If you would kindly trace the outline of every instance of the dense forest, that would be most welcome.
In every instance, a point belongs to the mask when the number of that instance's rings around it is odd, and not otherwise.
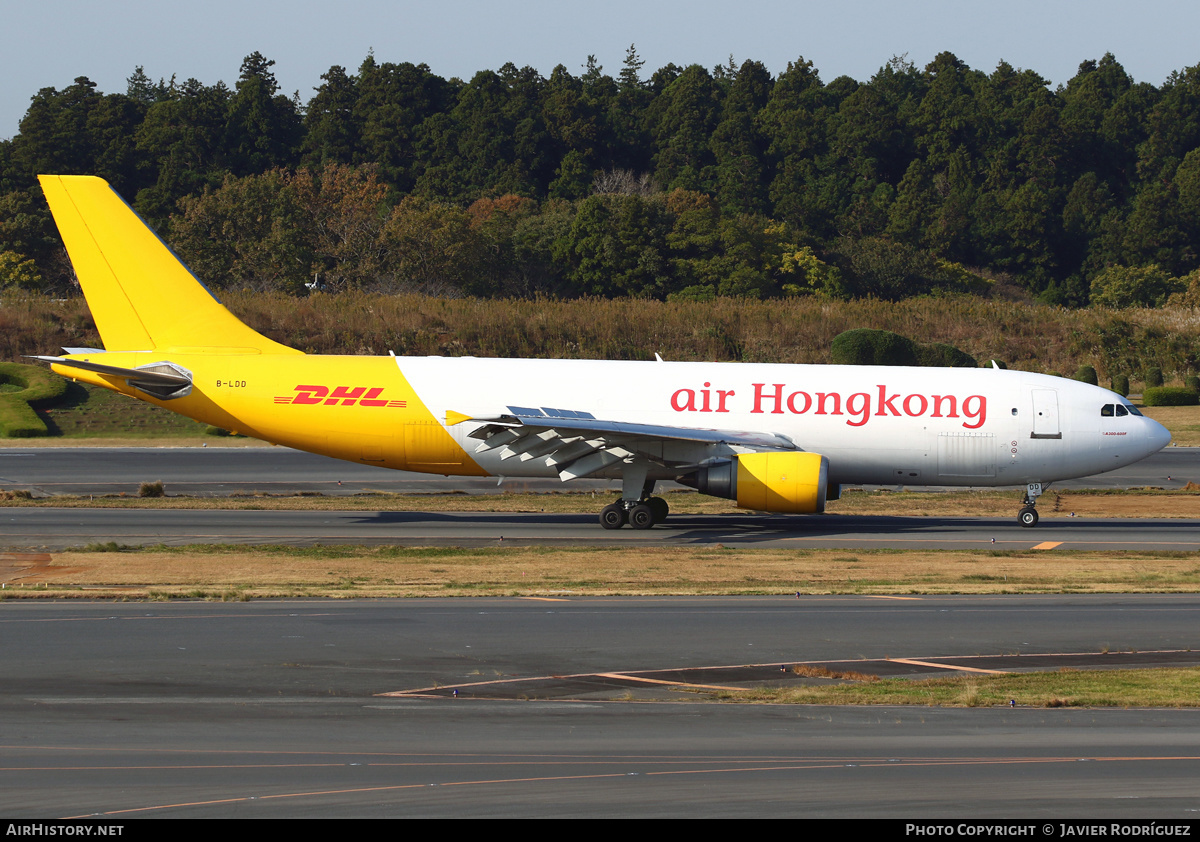
[[[633,46],[615,77],[590,60],[578,76],[559,65],[546,78],[529,67],[481,71],[468,81],[440,78],[423,65],[365,60],[354,74],[332,66],[309,101],[280,92],[270,60],[255,52],[244,60],[235,86],[151,79],[136,68],[124,93],[101,93],[87,77],[36,93],[15,137],[0,142],[0,287],[69,294],[72,276],[35,179],[38,172],[102,175],[212,287],[302,293],[308,288],[422,292],[448,296],[623,296],[702,300],[716,296],[882,298],[958,292],[1022,298],[1067,305],[1157,306],[1169,299],[1200,306],[1200,66],[1177,71],[1161,86],[1134,82],[1112,55],[1082,63],[1076,76],[1054,90],[1038,73],[1002,64],[987,74],[944,52],[923,68],[895,57],[864,83],[843,76],[825,83],[812,63],[799,59],[774,77],[756,60],[713,68],[668,66],[647,74]]]

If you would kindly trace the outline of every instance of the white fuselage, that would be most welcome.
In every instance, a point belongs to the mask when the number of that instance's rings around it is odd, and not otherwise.
[[[1167,445],[1171,435],[1157,422],[1128,411],[1129,403],[1111,391],[1071,380],[1016,371],[985,369],[717,363],[431,358],[396,358],[407,380],[436,417],[450,410],[481,418],[494,416],[516,406],[580,410],[605,420],[683,428],[762,432],[786,436],[800,449],[828,457],[831,483],[984,486],[1044,483],[1109,471],[1140,460]],[[504,459],[495,451],[477,453],[469,434],[481,424],[465,423],[449,428],[463,447],[489,474],[504,476],[556,476],[554,468],[537,459]],[[740,451],[739,447],[692,442],[662,443],[661,466],[650,474],[663,479],[678,473],[678,465],[709,463]],[[1111,407],[1124,406],[1119,417]]]

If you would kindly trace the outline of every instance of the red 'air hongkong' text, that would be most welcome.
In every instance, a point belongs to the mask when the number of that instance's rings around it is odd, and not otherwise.
[[[749,412],[753,414],[775,414],[844,416],[846,425],[860,427],[877,417],[918,417],[962,419],[961,426],[967,429],[978,429],[985,423],[987,415],[987,399],[984,395],[910,394],[889,391],[886,385],[877,385],[874,390],[844,394],[838,391],[809,391],[792,389],[785,384],[754,383]],[[675,412],[706,412],[721,413],[744,410],[737,404],[737,391],[713,388],[706,381],[700,389],[680,388],[673,393],[669,402]]]

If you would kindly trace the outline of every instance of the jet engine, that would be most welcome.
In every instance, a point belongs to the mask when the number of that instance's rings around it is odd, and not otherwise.
[[[680,483],[695,488],[702,493],[736,500],[739,508],[786,513],[819,513],[824,511],[827,496],[837,499],[837,488],[830,494],[828,483],[828,459],[820,454],[794,451],[784,452],[769,451],[736,455],[732,460],[715,463],[678,479]]]

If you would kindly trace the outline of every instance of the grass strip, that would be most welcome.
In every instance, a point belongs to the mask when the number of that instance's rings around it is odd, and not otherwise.
[[[873,596],[943,594],[1200,593],[1200,562],[1195,553],[1078,551],[824,550],[764,549],[720,546],[583,548],[575,547],[459,547],[267,546],[219,545],[133,549],[109,544],[53,554],[0,554],[0,597],[172,599],[340,598],[694,595],[759,595],[834,594]]]
[[[1022,707],[1200,707],[1200,668],[1181,668],[1090,670],[1064,668],[1056,671],[985,676],[959,675],[919,680],[895,679],[777,688],[758,688],[741,691],[723,691],[703,694],[719,700],[742,703],[837,705],[915,705],[959,707],[1007,706],[1012,702]]]
[[[461,493],[429,494],[366,493],[349,496],[327,496],[313,492],[289,495],[249,492],[220,497],[172,495],[170,483],[166,484],[166,497],[141,499],[132,488],[128,494],[99,496],[65,495],[39,497],[20,491],[0,491],[0,506],[34,506],[64,508],[127,508],[241,510],[383,511],[490,512],[576,514],[594,515],[618,493],[591,492],[472,494]],[[827,506],[827,514],[842,515],[969,517],[1015,517],[1023,493],[1014,490],[941,492],[849,490]],[[1200,485],[1175,490],[1151,489],[1048,492],[1038,503],[1041,517],[1200,517]],[[664,493],[673,514],[748,513],[735,507],[733,502],[688,491]]]

